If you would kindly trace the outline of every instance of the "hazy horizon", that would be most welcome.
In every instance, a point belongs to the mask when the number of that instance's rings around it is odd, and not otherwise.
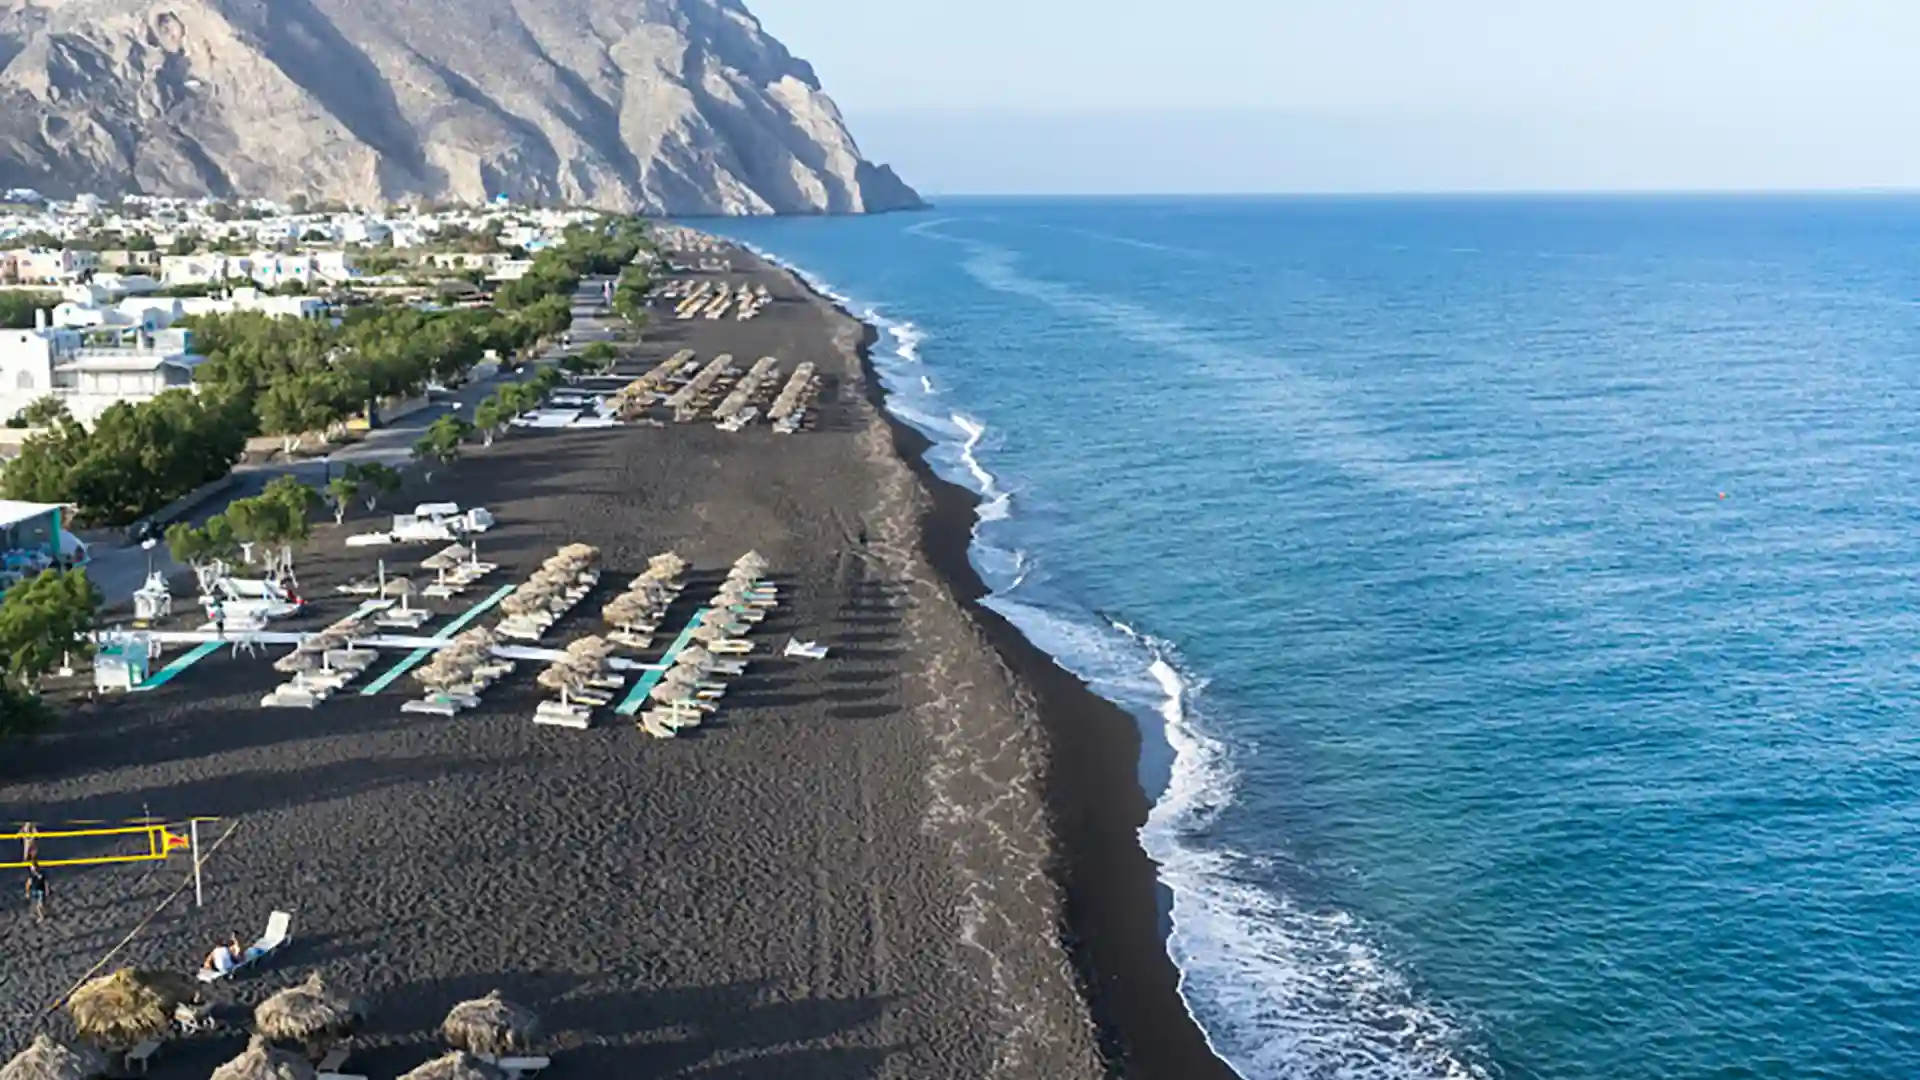
[[[1920,190],[1920,147],[1908,136],[1920,75],[1902,46],[1920,33],[1920,10],[1854,0],[1807,6],[1790,0],[1699,0],[1680,6],[1635,0],[1584,10],[1551,9],[1519,0],[1465,0],[1442,9],[1378,0],[1331,4],[1265,0],[1192,0],[1176,10],[1134,2],[975,0],[890,4],[875,0],[747,0],[769,31],[813,64],[868,155],[933,194],[1421,194],[1741,192],[1905,192]]]

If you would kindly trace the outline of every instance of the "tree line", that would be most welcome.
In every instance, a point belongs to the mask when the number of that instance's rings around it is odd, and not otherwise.
[[[48,428],[27,439],[0,476],[0,493],[9,499],[73,505],[75,521],[83,525],[112,525],[129,523],[228,473],[244,451],[247,427],[234,402],[177,388],[138,405],[120,402],[107,408],[88,430],[60,410]]]

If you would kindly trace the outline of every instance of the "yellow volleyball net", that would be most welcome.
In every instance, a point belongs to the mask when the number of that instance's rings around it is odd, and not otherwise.
[[[175,854],[190,854],[192,846],[192,823],[144,821],[120,823],[87,822],[50,827],[24,827],[18,831],[0,834],[0,870],[23,869],[35,864],[44,868],[86,866],[163,861]]]

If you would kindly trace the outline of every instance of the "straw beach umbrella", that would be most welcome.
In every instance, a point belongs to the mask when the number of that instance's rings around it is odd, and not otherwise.
[[[273,667],[275,671],[285,674],[296,674],[313,671],[321,665],[322,656],[303,647],[299,647],[275,661]]]
[[[604,638],[597,635],[588,635],[568,644],[563,651],[570,656],[574,657],[586,664],[597,666],[613,653],[614,649],[611,643]]]
[[[685,685],[662,680],[649,691],[649,696],[653,701],[663,704],[670,704],[689,700],[690,694]]]
[[[399,1080],[505,1080],[505,1072],[465,1052],[456,1052],[429,1062],[403,1075]]]
[[[738,629],[727,624],[721,620],[708,618],[692,631],[693,640],[709,643],[733,638],[737,635]]]
[[[351,1034],[364,1019],[364,1007],[357,1001],[328,987],[318,972],[314,972],[301,984],[281,990],[264,1001],[255,1010],[255,1028],[262,1035],[277,1042],[298,1042],[310,1050]]]
[[[0,1069],[0,1080],[93,1080],[106,1074],[108,1067],[106,1057],[90,1046],[68,1047],[43,1034],[36,1036],[31,1044]]]
[[[698,646],[693,646],[680,653],[675,662],[677,667],[694,672],[704,672],[711,662],[713,656],[706,650]]]
[[[175,1007],[197,997],[197,989],[189,978],[166,972],[144,971],[126,968],[88,982],[74,992],[67,1004],[79,1036],[106,1048],[130,1047],[148,1039],[163,1038],[171,1032]]]
[[[317,1072],[308,1062],[297,1056],[274,1048],[263,1035],[254,1034],[245,1051],[213,1072],[209,1080],[317,1080]]]
[[[504,998],[497,989],[484,997],[460,1003],[449,1012],[442,1025],[442,1034],[448,1045],[460,1050],[497,1057],[530,1051],[540,1033],[540,1020],[532,1010]]]

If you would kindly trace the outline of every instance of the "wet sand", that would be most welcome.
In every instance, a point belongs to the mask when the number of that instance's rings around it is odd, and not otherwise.
[[[294,911],[296,940],[271,966],[214,990],[228,1016],[316,970],[377,1005],[348,1071],[391,1077],[434,1055],[438,1020],[453,1003],[497,987],[543,1013],[554,1036],[554,1077],[953,1077],[1218,1076],[1179,1004],[1158,934],[1150,868],[1132,836],[1146,809],[1132,775],[1138,740],[1130,718],[1100,701],[971,600],[980,592],[964,558],[972,498],[915,468],[918,435],[885,420],[862,362],[867,330],[774,269],[760,269],[777,302],[759,319],[679,322],[656,308],[656,329],[624,369],[638,372],[677,348],[817,363],[826,379],[819,428],[787,438],[762,427],[730,435],[707,426],[515,433],[401,494],[396,507],[430,498],[491,507],[501,523],[480,545],[502,568],[485,586],[520,581],[560,544],[581,540],[604,549],[604,583],[547,638],[561,642],[597,630],[597,609],[658,550],[678,549],[707,583],[748,547],[767,555],[787,603],[757,632],[756,660],[713,724],[679,740],[652,740],[604,708],[588,732],[534,726],[533,664],[488,692],[481,708],[451,719],[401,714],[410,679],[372,697],[350,690],[312,711],[259,709],[256,701],[279,680],[267,658],[210,657],[163,689],[81,708],[54,737],[0,756],[0,821],[217,816],[203,836],[233,830],[206,863],[207,908],[192,908],[185,861],[57,873],[55,922],[37,928],[12,911],[0,979],[0,1050],[23,1044],[46,1007],[137,926],[113,963],[186,969],[229,931],[251,938],[274,907]],[[345,549],[342,536],[381,524],[392,506],[321,528],[297,568],[324,624],[353,607],[332,586],[371,569],[378,549]],[[233,1036],[168,1045],[150,1075],[200,1078],[243,1045]],[[831,646],[824,662],[774,659],[789,634]],[[390,570],[408,572],[431,548],[386,549]],[[452,614],[489,591],[483,587],[435,610]],[[684,623],[696,586],[668,621]]]

